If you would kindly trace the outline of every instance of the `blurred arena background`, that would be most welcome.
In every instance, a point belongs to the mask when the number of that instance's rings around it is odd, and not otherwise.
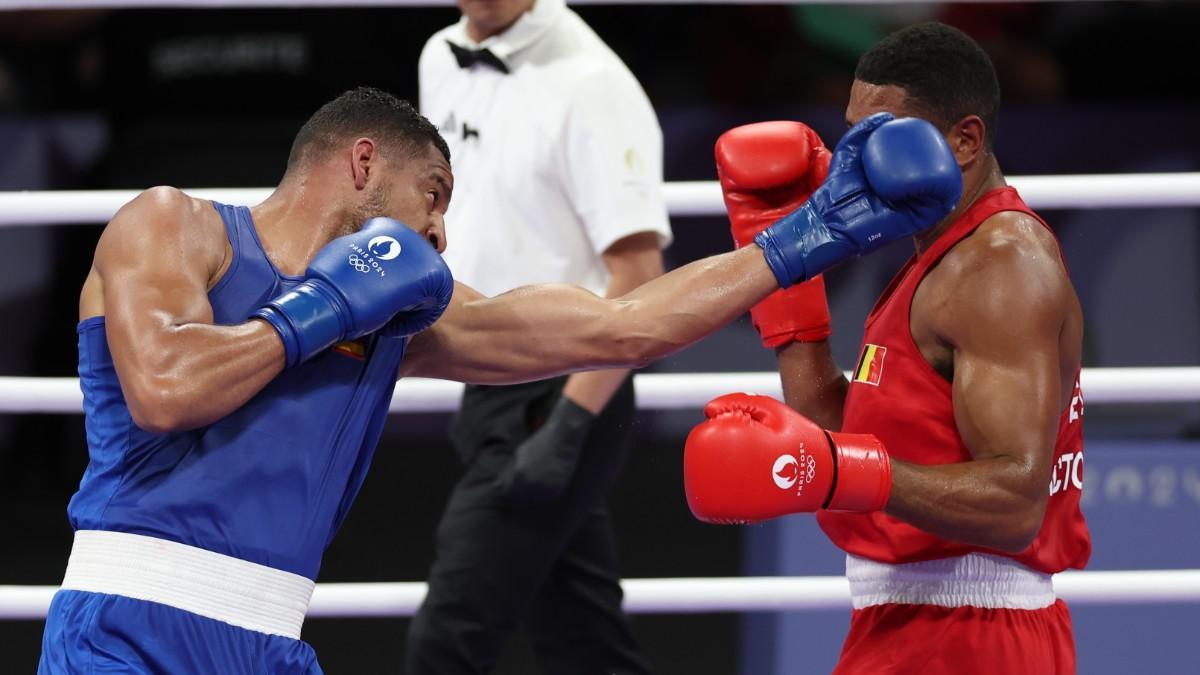
[[[996,63],[1004,93],[996,154],[1012,175],[1200,171],[1200,82],[1193,73],[1200,27],[1200,2],[1113,2],[842,5],[578,5],[574,7],[627,63],[654,102],[664,131],[667,181],[713,180],[712,144],[720,132],[734,125],[777,118],[806,120],[832,145],[844,128],[842,113],[857,56],[888,31],[918,20],[938,19],[964,29],[987,49]],[[276,183],[296,129],[319,104],[353,86],[368,84],[415,100],[417,55],[427,37],[459,16],[452,6],[360,7],[331,8],[93,9],[0,11],[0,190],[139,189],[153,185],[257,187]],[[1094,209],[1041,211],[1061,239],[1085,309],[1085,367],[1200,365],[1200,210],[1192,208]],[[1084,506],[1096,543],[1091,570],[1200,568],[1200,404],[1186,402],[1088,407]],[[843,558],[808,518],[801,516],[745,529],[698,524],[687,511],[680,475],[681,441],[700,411],[640,412],[637,447],[611,500],[625,578],[840,574]],[[434,522],[460,468],[444,437],[448,414],[393,414],[358,504],[326,557],[322,582],[422,580],[431,559]],[[0,584],[58,584],[72,540],[64,510],[87,462],[82,416],[71,414],[0,414]],[[0,376],[74,376],[77,296],[101,228],[91,222],[50,227],[0,227]],[[821,673],[832,667],[848,621],[847,610],[806,612],[636,615],[633,622],[647,654],[659,673],[798,673],[796,653]],[[1073,609],[1081,673],[1200,673],[1200,603],[1077,606]],[[402,659],[405,619],[309,619],[303,632],[330,674],[394,672]],[[829,275],[836,352],[843,367],[852,365],[868,306],[912,249],[903,244]],[[765,371],[775,366],[744,319],[672,359],[653,365],[651,372]],[[676,242],[666,253],[671,267],[730,246],[727,225],[721,217],[673,217]],[[41,621],[0,621],[0,671],[33,673],[40,649]],[[501,674],[537,672],[520,640],[504,657]]]

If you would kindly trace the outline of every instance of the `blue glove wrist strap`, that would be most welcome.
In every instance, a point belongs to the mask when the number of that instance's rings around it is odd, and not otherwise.
[[[809,201],[756,236],[755,243],[763,249],[764,255],[781,288],[787,288],[796,283],[807,280],[825,271],[839,262],[857,254],[857,249],[845,235],[828,227]]]
[[[253,313],[252,318],[258,318],[262,319],[272,326],[280,336],[285,352],[285,367],[290,368],[298,363],[300,350],[296,333],[285,315],[268,305],[259,309]]]
[[[269,302],[267,306],[259,309],[254,315],[267,321],[280,333],[287,356],[287,366],[292,367],[341,340],[345,334],[345,325],[339,305],[319,283],[309,280]]]

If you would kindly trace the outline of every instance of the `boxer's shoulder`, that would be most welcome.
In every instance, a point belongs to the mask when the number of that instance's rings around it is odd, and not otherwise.
[[[129,226],[151,236],[171,238],[179,237],[195,243],[202,241],[220,241],[224,236],[224,223],[210,200],[195,198],[177,188],[169,186],[157,186],[145,190],[123,207],[114,222],[119,218]],[[135,216],[131,218],[120,218],[125,215]]]
[[[1046,262],[1040,258],[1045,257],[1052,261],[1059,260],[1057,241],[1050,231],[1031,215],[1022,211],[1002,211],[992,215],[983,221],[973,235],[963,241],[968,244],[967,251],[978,246],[982,255],[992,254],[1003,261],[1005,256],[1014,256],[1023,257],[1035,256],[1038,262]]]
[[[932,332],[947,340],[970,323],[970,330],[1013,324],[1025,318],[1036,321],[1060,322],[1070,294],[1069,282],[1059,254],[1055,237],[1037,220],[1024,212],[1008,211],[991,215],[971,234],[951,248],[931,270],[919,286],[913,299],[912,314],[915,334],[918,323],[927,322]]]
[[[186,259],[216,269],[225,257],[228,244],[223,222],[210,201],[193,197],[174,187],[158,186],[147,189],[121,207],[106,227],[97,249],[97,266],[103,271],[104,263],[154,256],[161,259]]]
[[[983,221],[976,230],[951,247],[929,272],[928,279],[936,286],[945,286],[952,289],[979,282],[994,283],[1019,282],[1031,274],[1038,276],[1049,273],[1057,273],[1062,267],[1056,239],[1037,219],[1023,212],[1005,211],[994,214]]]

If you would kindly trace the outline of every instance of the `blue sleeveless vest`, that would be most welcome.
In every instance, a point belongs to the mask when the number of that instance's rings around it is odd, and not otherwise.
[[[93,317],[79,323],[79,377],[83,392],[90,463],[67,510],[72,527],[137,533],[183,543],[316,579],[323,552],[342,523],[364,479],[383,426],[407,340],[372,336],[337,346],[280,375],[241,408],[205,428],[162,434],[147,433],[132,423],[107,343],[104,317]],[[226,273],[208,294],[216,325],[240,324],[266,301],[297,284],[301,279],[280,274],[266,256],[247,208],[214,204],[225,224],[234,255]]]

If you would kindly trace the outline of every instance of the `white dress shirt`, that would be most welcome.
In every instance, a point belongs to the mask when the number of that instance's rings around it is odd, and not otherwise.
[[[569,282],[603,295],[610,279],[600,255],[615,242],[636,232],[657,232],[662,248],[672,240],[662,189],[662,135],[654,111],[638,82],[610,48],[561,0],[536,0],[535,6],[506,31],[476,44],[466,34],[466,18],[436,33],[427,41],[419,61],[420,109],[438,127],[449,144],[455,181],[453,198],[446,216],[447,246],[445,258],[456,278],[490,296],[530,283]],[[483,63],[461,68],[448,42],[472,49],[487,48],[508,67],[508,74]]]

